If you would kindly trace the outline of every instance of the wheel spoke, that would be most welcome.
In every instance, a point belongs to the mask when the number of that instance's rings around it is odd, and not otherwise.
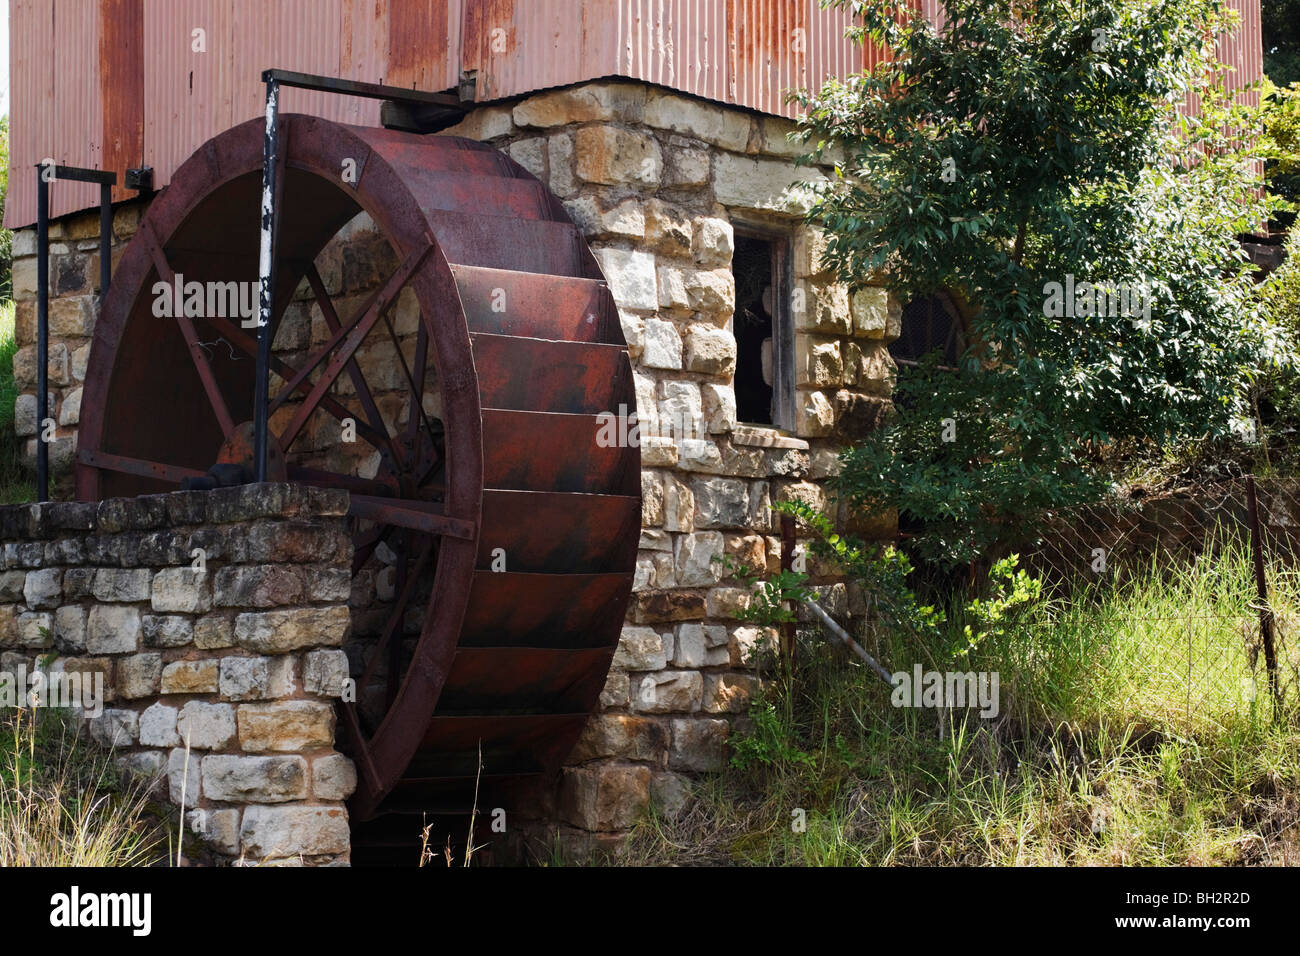
[[[404,580],[400,581],[394,608],[387,621],[379,639],[374,646],[369,660],[357,684],[358,700],[362,690],[368,685],[378,663],[394,634],[399,627],[415,586],[425,565],[433,550],[434,540],[425,538],[413,573],[404,576]]]
[[[177,303],[179,315],[174,316],[183,335],[212,410],[225,438],[229,438],[234,431],[235,425],[190,317],[185,314],[183,303]],[[146,219],[141,225],[140,232],[160,279],[170,287],[174,287],[176,278],[151,223]]]
[[[407,438],[413,442],[418,433],[419,419],[425,419],[423,408],[423,399],[425,380],[427,373],[428,341],[427,328],[422,320],[419,324],[414,365],[416,373],[408,414],[406,429]]]
[[[391,709],[400,683],[403,636],[405,632],[405,619],[411,591],[424,565],[421,560],[415,574],[409,574],[409,552],[410,534],[402,534],[400,541],[400,549],[395,570],[395,586],[401,597],[390,618],[387,628],[388,663],[385,692],[387,708]],[[421,558],[426,554],[430,543],[426,542]]]
[[[289,465],[287,469],[288,479],[326,488],[341,488],[349,491],[372,496],[385,497],[394,496],[400,492],[396,482],[387,482],[320,469]]]
[[[289,396],[300,390],[310,391],[312,383],[308,381],[311,372],[328,359],[333,348],[360,320],[366,316],[371,306],[376,300],[381,290],[375,289],[363,300],[352,322],[344,329],[341,325],[331,331],[331,337],[321,349],[308,356],[307,364],[299,369],[293,370],[293,376],[288,380],[285,388],[271,401],[270,410],[273,413],[286,402]]]
[[[375,448],[394,457],[396,453],[390,438],[385,433],[377,432],[365,421],[356,421],[355,413],[327,394],[319,405],[340,421],[352,420],[356,423],[357,433]],[[213,318],[208,321],[235,347],[251,356],[256,356],[256,341],[226,319]],[[287,383],[297,377],[299,372],[272,354],[270,370]],[[298,390],[305,392],[309,390],[311,384],[303,380],[298,386]],[[287,386],[281,394],[291,391]]]
[[[162,479],[179,485],[185,477],[201,477],[206,473],[199,470],[142,459],[83,449],[78,452],[78,461],[96,468],[142,477]]]
[[[472,541],[475,533],[474,522],[443,515],[439,506],[432,503],[411,500],[376,498],[355,494],[350,496],[349,513],[354,516],[429,534],[443,535]]]
[[[282,447],[287,451],[318,403],[359,347],[362,341],[395,299],[399,292],[432,249],[429,243],[411,254],[388,281],[369,309],[350,326],[337,331],[323,351],[328,352],[338,349],[325,366],[309,394],[281,436]],[[322,356],[318,355],[304,372],[314,368]]]
[[[423,421],[429,434],[431,443],[436,441],[430,424],[422,406],[422,377],[419,386],[407,363],[391,320],[386,314],[383,320],[401,366],[411,390],[411,397],[412,413],[418,413],[418,421]],[[420,322],[420,334],[424,334],[424,324]],[[408,420],[408,434],[410,434],[410,424]],[[419,343],[417,338],[417,348]]]
[[[393,530],[392,526],[378,525],[365,534],[354,538],[354,553],[352,565],[352,572],[353,578],[357,575],[386,535]]]
[[[346,370],[371,427],[378,433],[387,435],[388,430],[366,381],[354,357],[347,362]],[[322,315],[330,332],[335,334],[342,326],[333,304],[328,295],[314,262],[308,265],[306,275]],[[389,444],[390,450],[396,457],[399,453],[394,445]]]
[[[349,701],[343,703],[343,708],[345,723],[355,745],[355,751],[360,757],[362,771],[371,782],[371,786],[378,787],[382,786],[381,779],[370,752],[368,740],[361,727],[356,702]]]

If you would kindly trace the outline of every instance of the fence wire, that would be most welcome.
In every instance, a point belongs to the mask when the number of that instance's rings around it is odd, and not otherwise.
[[[1037,546],[1022,555],[1022,565],[1043,578],[1055,603],[1059,628],[1086,628],[1091,652],[1109,656],[1104,669],[1114,686],[1099,686],[1096,691],[1120,707],[1178,723],[1213,721],[1245,713],[1294,717],[1300,697],[1300,481],[1255,479],[1263,592],[1261,596],[1251,529],[1248,480],[1244,478],[1052,516]],[[1276,667],[1267,667],[1269,631]]]

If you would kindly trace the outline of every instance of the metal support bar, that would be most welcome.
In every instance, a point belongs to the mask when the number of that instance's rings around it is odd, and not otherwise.
[[[273,306],[275,271],[275,235],[279,81],[272,75],[277,71],[267,71],[263,76],[266,83],[266,127],[264,137],[264,159],[260,216],[261,229],[259,259],[259,307],[254,406],[254,460],[255,480],[260,483],[267,481],[269,376],[271,345],[271,314]]]
[[[1269,684],[1275,703],[1280,700],[1278,684],[1276,652],[1274,641],[1274,616],[1269,602],[1256,488],[1253,475],[1247,475],[1245,481],[1253,561],[1259,602],[1260,634],[1264,652]]]
[[[48,415],[48,357],[49,255],[49,194],[48,167],[38,164],[37,267],[38,299],[37,304],[37,427],[36,452],[37,476],[37,499],[41,502],[48,501],[48,445],[44,438],[44,423]]]
[[[113,217],[111,194],[112,184],[101,182],[100,189],[100,295],[99,300],[101,309],[109,290],[111,282],[112,261],[111,244],[113,231],[112,227]]]
[[[100,184],[100,304],[107,293],[111,278],[111,248],[112,226],[111,188],[117,181],[116,173],[110,171],[43,163],[37,165],[37,294],[37,433],[36,446],[37,498],[41,503],[49,500],[49,448],[44,436],[46,422],[49,417],[48,384],[49,241],[49,183],[56,180]]]
[[[270,84],[366,98],[428,104],[466,110],[466,106],[458,96],[349,80],[319,75],[276,69],[268,69],[262,73],[263,82]]]
[[[54,164],[38,164],[38,169],[48,169],[53,170],[46,175],[46,181],[53,181],[57,180],[81,182],[112,186],[116,184],[117,180],[116,173],[109,171],[78,167],[65,166]]]

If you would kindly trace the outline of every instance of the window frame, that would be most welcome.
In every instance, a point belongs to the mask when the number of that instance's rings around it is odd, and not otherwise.
[[[737,424],[758,428],[771,428],[793,433],[795,425],[795,333],[791,307],[791,299],[794,285],[792,255],[793,229],[732,218],[734,235],[765,242],[771,247],[770,272],[772,280],[772,388],[771,423],[738,421]],[[735,336],[735,304],[728,322],[728,330]],[[734,281],[735,273],[734,251],[731,268]],[[735,381],[733,372],[732,385],[734,391]]]

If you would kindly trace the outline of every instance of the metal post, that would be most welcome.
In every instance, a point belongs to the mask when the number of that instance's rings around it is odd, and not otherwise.
[[[107,184],[100,184],[100,301],[101,309],[108,292],[111,281],[111,248],[113,216],[111,202],[111,186]]]
[[[791,515],[781,513],[780,520],[781,548],[780,566],[783,572],[792,571],[797,543],[795,518]],[[793,660],[796,631],[794,622],[783,622],[780,628],[781,652],[789,667],[793,667]]]
[[[49,188],[47,178],[47,168],[52,174],[53,168],[40,163],[37,167],[38,184],[37,197],[37,280],[38,290],[37,313],[37,436],[36,440],[37,498],[40,502],[48,501],[48,444],[43,440],[44,424],[49,412],[48,405],[48,317],[49,295]]]
[[[259,260],[259,298],[258,341],[254,406],[254,453],[255,479],[258,483],[267,481],[268,437],[269,369],[271,346],[271,317],[273,302],[275,272],[274,237],[278,125],[277,121],[279,82],[272,76],[266,76],[266,127],[264,137],[264,161],[260,218],[261,228]]]
[[[1254,475],[1247,475],[1245,479],[1253,561],[1259,602],[1260,630],[1271,692],[1276,703],[1278,699],[1277,666],[1273,630],[1274,618],[1268,598],[1261,531]]]

